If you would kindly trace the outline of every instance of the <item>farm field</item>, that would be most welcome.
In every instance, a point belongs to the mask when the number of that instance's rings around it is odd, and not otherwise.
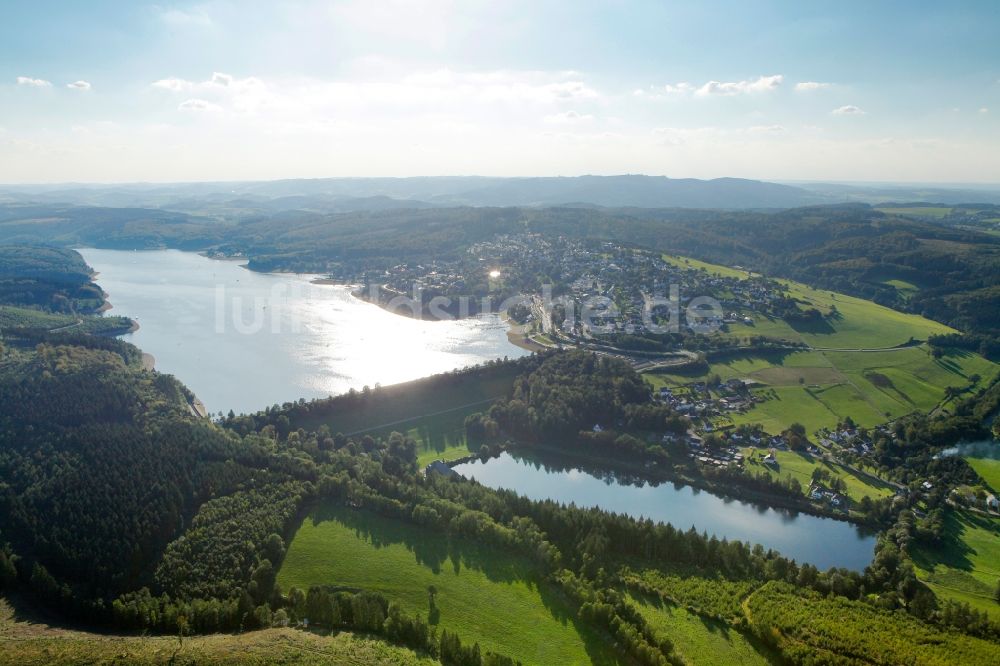
[[[832,463],[804,452],[784,451],[774,451],[778,464],[777,469],[751,460],[751,454],[758,450],[746,447],[742,451],[747,461],[747,470],[754,472],[767,472],[770,476],[782,479],[789,475],[798,480],[803,487],[804,492],[808,490],[814,469],[818,468],[826,470],[833,476],[841,479],[845,482],[847,495],[854,501],[859,501],[865,496],[877,499],[893,495],[894,489],[890,484],[877,482],[840,465]]]
[[[685,256],[664,254],[661,258],[668,263],[684,268],[700,269],[712,274],[717,274],[723,277],[732,277],[742,279],[750,275],[749,271],[706,262]]]
[[[679,386],[718,375],[723,381],[734,378],[755,382],[754,392],[767,399],[749,412],[732,416],[735,423],[762,423],[768,432],[778,432],[794,422],[803,423],[810,432],[822,427],[831,427],[848,415],[860,425],[871,426],[917,411],[929,411],[943,407],[946,387],[967,388],[978,374],[981,383],[990,381],[1000,370],[1000,366],[978,355],[958,350],[936,360],[922,341],[935,334],[953,332],[949,327],[916,315],[898,312],[871,302],[841,294],[813,289],[800,283],[782,280],[792,296],[802,301],[804,307],[814,307],[828,315],[821,323],[793,324],[754,313],[754,324],[732,323],[722,335],[738,339],[762,335],[809,345],[813,350],[748,354],[712,360],[704,373],[650,373],[645,376],[655,390],[662,386]],[[744,277],[748,272],[684,258],[665,257],[676,264],[694,267],[725,276]]]
[[[371,513],[354,511],[340,507],[325,507],[306,518],[291,543],[277,579],[284,591],[294,586],[305,590],[312,585],[331,585],[375,590],[400,603],[407,612],[422,614],[432,626],[457,632],[464,642],[478,641],[482,649],[500,652],[528,664],[550,664],[617,663],[616,657],[608,652],[589,627],[579,623],[560,595],[539,582],[531,563],[494,548],[460,540],[449,541],[445,536]],[[437,589],[432,610],[428,590],[432,584]]]
[[[938,219],[943,218],[951,213],[952,207],[928,206],[912,206],[910,207],[879,207],[875,210],[889,214],[923,217],[934,218]]]
[[[707,371],[699,374],[663,373],[648,373],[644,375],[655,391],[661,386],[679,386],[718,375],[723,381],[734,378],[755,382],[754,393],[766,399],[744,414],[733,414],[734,423],[761,423],[769,433],[780,432],[794,422],[801,422],[810,433],[821,427],[833,427],[841,419],[849,415],[858,424],[869,427],[917,411],[931,411],[943,403],[946,387],[966,388],[977,374],[982,385],[1000,372],[1000,366],[978,355],[966,352],[954,352],[935,360],[927,347],[922,345],[892,351],[864,352],[815,351],[735,356],[710,363]]]
[[[54,628],[35,621],[17,619],[7,600],[0,599],[0,663],[21,666],[57,666],[101,663],[156,664],[327,664],[334,663],[409,666],[438,664],[436,660],[419,656],[409,649],[393,646],[381,641],[346,632],[327,635],[286,628],[255,631],[238,634],[219,634],[187,637],[181,646],[176,636],[120,636]]]
[[[800,300],[803,307],[814,307],[825,314],[834,314],[818,324],[806,323],[792,325],[755,313],[753,326],[740,323],[730,324],[728,335],[739,338],[755,335],[767,335],[806,343],[815,348],[846,349],[875,349],[896,347],[912,340],[926,340],[929,335],[955,332],[950,327],[914,314],[902,313],[866,300],[833,292],[815,289],[799,282],[779,279],[792,297]],[[687,258],[665,255],[664,259],[676,265],[700,269],[725,277],[745,278],[750,274],[746,271]]]
[[[913,549],[912,556],[919,577],[927,583],[937,595],[969,603],[972,607],[988,612],[994,620],[1000,620],[1000,606],[993,596],[1000,576],[1000,519],[987,517],[967,511],[950,511],[946,513],[945,534],[941,545],[933,548],[921,545]]]
[[[733,414],[733,420],[736,425],[760,423],[768,433],[779,433],[786,429],[793,423],[800,423],[806,427],[807,432],[811,433],[820,428],[834,426],[838,420],[838,414],[830,410],[828,406],[815,396],[823,387],[817,389],[797,386],[789,386],[764,389],[754,389],[753,393],[765,400],[746,412]]]
[[[629,599],[650,625],[658,638],[666,638],[673,642],[677,651],[692,663],[707,666],[726,666],[737,664],[752,666],[779,663],[767,649],[758,650],[748,638],[722,621],[705,618],[689,611],[680,606],[657,600],[630,595]]]
[[[966,456],[965,460],[984,480],[991,489],[996,493],[1000,493],[1000,459],[970,457]]]

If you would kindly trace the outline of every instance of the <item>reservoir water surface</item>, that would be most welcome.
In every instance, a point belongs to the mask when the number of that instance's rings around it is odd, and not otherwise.
[[[175,375],[190,388],[213,414],[222,411],[249,412],[301,398],[314,399],[378,384],[397,383],[505,357],[515,358],[528,353],[507,340],[506,327],[496,315],[457,321],[421,321],[390,313],[351,295],[349,287],[311,283],[315,275],[253,273],[237,261],[210,259],[195,253],[174,250],[136,251],[79,249],[86,262],[99,273],[96,279],[114,308],[108,313],[132,317],[141,327],[124,338],[155,357],[157,370]]]

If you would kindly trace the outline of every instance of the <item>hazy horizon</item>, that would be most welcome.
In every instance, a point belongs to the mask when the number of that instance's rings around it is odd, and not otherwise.
[[[759,179],[725,175],[709,178],[699,178],[677,175],[642,173],[623,173],[529,174],[506,176],[496,176],[474,173],[464,174],[443,173],[420,175],[373,175],[365,174],[346,176],[324,176],[230,179],[177,180],[65,181],[0,181],[0,187],[84,187],[88,188],[187,185],[198,185],[256,183],[291,181],[354,180],[390,179],[394,180],[417,179],[544,179],[553,178],[570,179],[588,177],[612,178],[633,176],[674,180],[697,180],[706,181],[732,179],[747,180],[795,186],[822,185],[899,188],[926,187],[945,189],[977,189],[992,190],[1000,187],[1000,180],[975,182],[965,181],[908,181],[764,178]]]

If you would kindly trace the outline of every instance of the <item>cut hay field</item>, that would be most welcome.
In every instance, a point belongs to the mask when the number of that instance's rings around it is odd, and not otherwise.
[[[552,664],[617,663],[617,659],[589,628],[579,622],[560,594],[542,583],[531,563],[507,552],[463,540],[448,540],[445,536],[396,520],[340,507],[325,507],[307,517],[291,543],[277,579],[284,591],[294,586],[304,590],[313,585],[327,585],[376,590],[399,602],[408,613],[420,613],[435,627],[457,632],[464,642],[478,641],[482,649],[504,653],[527,664]],[[427,588],[432,585],[437,589],[432,609]]]
[[[355,665],[430,666],[439,662],[426,657],[420,657],[409,649],[393,646],[379,640],[346,632],[327,635],[286,628],[255,631],[238,634],[222,634],[186,637],[182,646],[174,636],[120,636],[54,628],[32,620],[18,619],[6,600],[0,599],[0,663],[21,666],[54,666],[92,664],[152,664],[256,665],[267,664],[290,665],[349,664]]]
[[[1000,620],[1000,606],[993,596],[1000,580],[1000,519],[992,518],[966,511],[947,511],[944,535],[941,545],[930,547],[919,543],[911,552],[918,576],[928,584],[937,595],[963,602],[967,602],[974,608],[985,611],[995,620]]]

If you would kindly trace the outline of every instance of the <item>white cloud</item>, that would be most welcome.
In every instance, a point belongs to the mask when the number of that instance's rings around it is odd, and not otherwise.
[[[203,112],[220,111],[221,107],[215,104],[205,100],[196,98],[192,98],[186,100],[179,104],[178,110],[182,111]]]
[[[747,131],[752,134],[779,134],[784,132],[787,130],[784,126],[777,124],[772,124],[774,125],[750,126]]]
[[[781,85],[784,79],[783,75],[772,75],[770,76],[761,76],[751,82],[747,80],[734,82],[709,81],[699,88],[695,94],[699,96],[719,95],[730,96],[773,91]]]
[[[794,88],[796,91],[805,92],[829,88],[832,84],[824,82],[806,81],[797,83]]]
[[[867,113],[855,105],[845,105],[834,109],[831,113],[834,115],[864,115]]]
[[[234,77],[228,74],[217,72],[213,72],[212,76],[209,82],[210,84],[223,87],[228,87],[233,83]]]
[[[699,87],[686,81],[660,86],[651,86],[648,91],[638,90],[634,91],[633,96],[645,96],[652,99],[661,98],[665,96],[679,96],[693,94],[700,97],[716,95],[723,96],[731,96],[774,91],[784,82],[784,75],[778,75],[761,76],[756,79],[731,82],[709,81]]]
[[[51,87],[51,82],[43,79],[27,77],[25,76],[19,76],[15,78],[18,85],[30,87]]]
[[[186,10],[182,10],[177,8],[157,8],[160,20],[171,27],[184,27],[188,26],[205,27],[210,27],[213,22],[206,9],[202,7],[195,7]]]
[[[544,121],[548,123],[562,124],[581,123],[590,122],[594,120],[594,116],[590,114],[581,114],[573,110],[545,116]]]
[[[680,94],[685,94],[694,91],[694,86],[687,82],[681,82],[676,84],[667,84],[663,86],[663,91],[667,94],[673,95]]]
[[[978,110],[978,111],[980,114],[984,114],[984,115],[989,113],[989,109],[987,107],[983,107]]]
[[[179,92],[192,89],[195,84],[186,80],[174,77],[169,77],[152,83],[153,87],[169,90],[175,92]]]
[[[83,92],[91,90],[92,86],[89,82],[83,80],[80,80],[67,84],[67,88]]]

